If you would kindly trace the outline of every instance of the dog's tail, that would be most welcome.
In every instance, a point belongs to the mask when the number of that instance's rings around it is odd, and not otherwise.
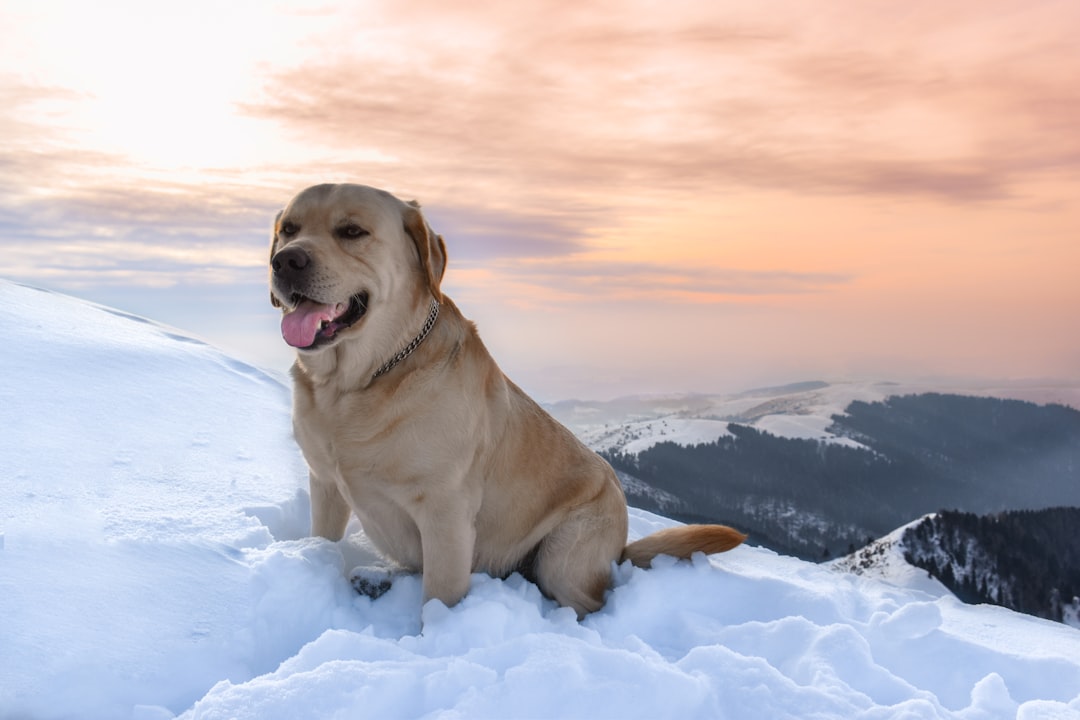
[[[724,552],[732,549],[742,543],[748,536],[732,528],[721,525],[702,525],[698,524],[667,528],[651,534],[626,546],[619,561],[630,560],[633,565],[643,568],[648,568],[653,558],[661,554],[668,555],[681,559],[688,559],[694,553],[699,551],[708,554]]]

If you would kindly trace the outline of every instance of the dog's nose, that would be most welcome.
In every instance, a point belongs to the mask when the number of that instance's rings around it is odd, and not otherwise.
[[[306,251],[298,247],[287,247],[274,255],[271,261],[271,265],[274,272],[280,275],[294,275],[303,271],[310,263],[310,257]]]

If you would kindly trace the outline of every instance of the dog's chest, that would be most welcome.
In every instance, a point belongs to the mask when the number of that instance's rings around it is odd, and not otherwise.
[[[427,419],[422,412],[390,407],[361,396],[328,398],[324,399],[313,395],[306,398],[298,398],[294,424],[296,438],[311,468],[321,477],[341,483],[355,493],[370,489],[406,484],[427,472],[426,456],[419,440],[430,434],[425,427]]]

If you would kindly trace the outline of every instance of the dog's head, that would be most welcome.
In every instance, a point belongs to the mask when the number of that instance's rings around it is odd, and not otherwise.
[[[431,297],[442,300],[440,285],[447,259],[442,238],[430,230],[417,204],[403,202],[385,191],[358,185],[315,185],[297,194],[277,216],[272,237],[270,267],[271,302],[283,310],[282,334],[287,343],[304,352],[316,352],[361,335],[368,335],[374,347],[385,344],[392,347],[419,307],[425,313]]]

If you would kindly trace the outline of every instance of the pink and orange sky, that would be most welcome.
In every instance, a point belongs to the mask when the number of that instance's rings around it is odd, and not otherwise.
[[[447,291],[472,319],[505,372],[540,399],[599,398],[638,392],[721,391],[810,379],[1080,379],[1080,42],[1080,3],[985,0],[946,2],[475,2],[396,0],[377,2],[0,2],[0,239],[6,258],[0,277],[92,299],[180,327],[256,364],[283,370],[291,361],[265,290],[267,234],[274,211],[308,183],[352,180],[420,200],[450,249]]]

